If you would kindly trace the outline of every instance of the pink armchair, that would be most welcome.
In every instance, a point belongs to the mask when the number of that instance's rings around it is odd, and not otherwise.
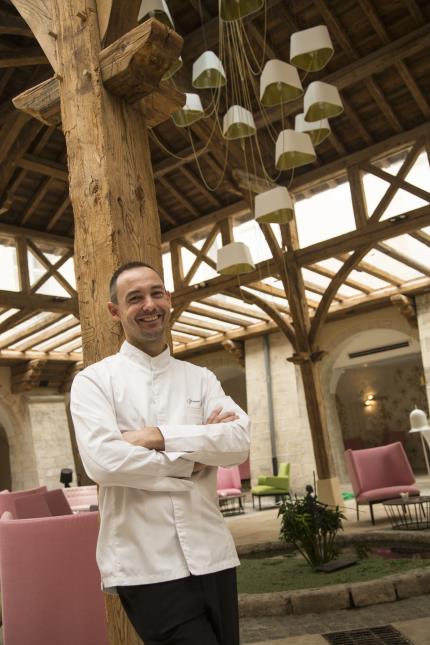
[[[100,577],[95,558],[99,519],[97,513],[83,513],[78,515],[69,515],[32,519],[0,520],[0,578],[3,606],[3,630],[4,642],[8,645],[108,645],[108,639],[103,596],[100,587]]]
[[[12,513],[15,518],[15,502],[18,498],[41,493],[48,491],[46,486],[42,486],[37,488],[15,491],[10,492],[8,491],[2,491],[0,494],[0,517],[6,510]]]
[[[400,441],[392,444],[361,450],[349,450],[345,452],[347,468],[356,500],[357,518],[359,520],[359,505],[369,504],[372,524],[375,524],[373,510],[373,505],[399,496],[401,492],[407,492],[412,496],[421,494],[419,490],[414,486],[415,478],[404,449]]]
[[[90,509],[90,506],[98,506],[98,498],[97,485],[89,485],[85,486],[68,487],[63,489],[64,494],[73,511],[77,512]]]
[[[235,467],[227,468],[219,467],[217,474],[217,492],[221,510],[233,510],[230,506],[229,502],[234,502],[234,500],[238,500],[238,504],[239,512],[244,511],[239,466],[233,466]]]

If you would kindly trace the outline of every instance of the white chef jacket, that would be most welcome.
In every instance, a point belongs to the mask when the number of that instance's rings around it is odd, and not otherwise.
[[[71,392],[71,410],[80,454],[87,473],[99,486],[100,528],[97,549],[97,560],[105,590],[121,585],[147,584],[221,571],[239,564],[232,536],[219,510],[216,489],[217,466],[233,466],[246,460],[249,449],[249,418],[230,397],[226,396],[214,374],[206,369],[171,357],[169,349],[155,357],[151,357],[126,341],[118,353],[88,367],[75,377]],[[158,426],[165,439],[165,451],[156,451],[132,445],[122,439],[121,432],[136,430],[146,426]],[[229,423],[204,424],[216,406],[236,413],[240,419]],[[206,464],[207,468],[193,475],[194,461]]]

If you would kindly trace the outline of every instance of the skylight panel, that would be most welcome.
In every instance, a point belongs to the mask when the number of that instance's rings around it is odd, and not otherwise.
[[[342,286],[338,289],[337,294],[338,295],[343,298],[355,297],[365,295],[360,291],[348,285],[344,284],[342,284]]]
[[[16,313],[17,313],[18,309],[14,309],[12,308],[0,314],[0,323],[4,322],[6,320]]]
[[[406,234],[390,239],[385,242],[386,245],[407,256],[412,260],[428,266],[430,258],[430,248],[423,243]]]
[[[335,187],[318,193],[309,198],[296,202],[295,210],[299,239],[301,248],[320,242],[356,229],[353,211],[349,184],[345,182]]]
[[[14,245],[6,245],[0,242],[0,265],[3,269],[0,273],[0,289],[18,292],[20,288],[16,254],[16,249]]]
[[[386,272],[403,281],[412,280],[416,278],[422,277],[422,274],[402,263],[377,250],[373,250],[366,255],[363,261],[376,267]]]
[[[331,278],[320,274],[311,270],[304,268],[302,271],[303,279],[306,281],[312,282],[316,285],[326,288],[330,284]]]
[[[379,289],[384,288],[390,286],[390,283],[367,273],[363,270],[353,270],[348,276],[353,280],[371,288],[372,289]]]

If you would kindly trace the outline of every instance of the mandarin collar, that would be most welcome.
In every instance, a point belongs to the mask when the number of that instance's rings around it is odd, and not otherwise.
[[[165,350],[160,354],[153,357],[139,349],[127,341],[124,341],[120,349],[120,354],[125,357],[141,366],[151,370],[162,370],[167,368],[170,362],[170,350],[168,344]]]

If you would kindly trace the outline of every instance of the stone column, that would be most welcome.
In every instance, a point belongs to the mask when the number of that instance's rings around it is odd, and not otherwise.
[[[430,294],[427,293],[422,295],[416,296],[415,300],[416,304],[418,325],[420,343],[422,360],[426,385],[427,398],[429,412],[430,410]]]
[[[313,484],[313,474],[315,470],[315,463],[300,370],[293,364],[286,360],[293,352],[290,344],[282,334],[271,334],[269,338],[273,401],[276,443],[278,463],[285,461],[291,463],[291,492],[302,493],[306,484]],[[245,345],[248,412],[252,422],[251,459],[251,472],[253,484],[259,474],[272,472],[272,461],[270,437],[268,402],[262,338],[255,338],[246,341]]]
[[[61,487],[59,480],[61,468],[73,468],[75,478],[75,470],[64,397],[63,395],[41,395],[35,394],[27,397],[29,414],[33,440],[36,465],[40,485],[46,485],[49,489]]]

